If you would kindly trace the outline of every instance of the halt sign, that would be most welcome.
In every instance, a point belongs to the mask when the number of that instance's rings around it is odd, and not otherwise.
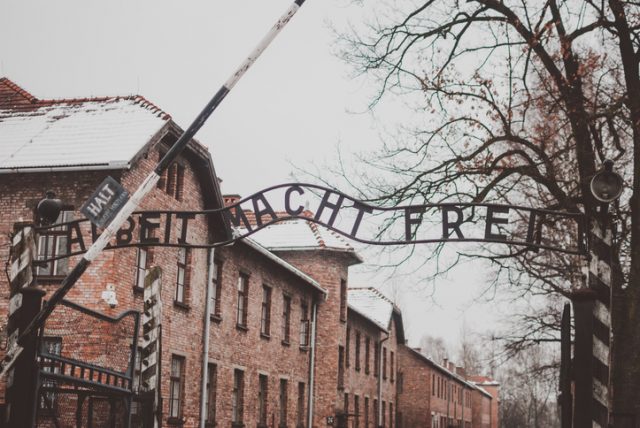
[[[94,224],[101,229],[107,226],[128,200],[129,194],[116,180],[109,176],[103,181],[81,208],[81,212]]]

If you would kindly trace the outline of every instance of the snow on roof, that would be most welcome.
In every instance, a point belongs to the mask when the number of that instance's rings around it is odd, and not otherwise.
[[[370,320],[383,330],[387,332],[390,326],[391,318],[394,308],[393,302],[376,289],[372,287],[357,287],[348,289],[348,304],[349,308]]]
[[[326,295],[327,291],[315,280],[308,275],[287,262],[271,252],[258,243],[256,240],[246,236],[241,242],[257,251],[268,258],[291,272],[315,288],[323,294]]]
[[[293,219],[279,222],[268,226],[252,235],[252,238],[264,247],[272,251],[308,250],[323,249],[346,252],[352,254],[358,262],[362,262],[361,257],[357,254],[352,246],[340,235],[313,222],[301,219]],[[246,233],[246,229],[240,229],[241,233]]]
[[[0,81],[0,172],[32,171],[70,168],[77,167],[118,169],[127,167],[136,154],[168,123],[170,116],[141,96],[56,100],[40,100],[32,96],[7,79],[3,77]]]

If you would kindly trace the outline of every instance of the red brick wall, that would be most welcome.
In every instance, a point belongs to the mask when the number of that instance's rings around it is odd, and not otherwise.
[[[346,326],[345,322],[340,321],[340,280],[348,280],[348,267],[352,261],[351,256],[338,252],[320,251],[297,251],[277,252],[280,256],[319,282],[328,292],[327,299],[319,304],[318,311],[317,342],[315,377],[315,396],[314,427],[326,427],[326,418],[342,411],[344,399],[343,392],[337,390],[338,362],[338,346],[345,343]]]
[[[288,379],[287,427],[296,427],[298,390],[298,382],[305,383],[304,423],[306,423],[310,353],[308,347],[300,347],[300,323],[302,311],[302,301],[308,302],[309,318],[313,301],[319,300],[319,293],[309,285],[283,268],[270,261],[242,242],[230,247],[226,247],[216,250],[215,258],[222,262],[221,277],[221,317],[213,320],[210,331],[210,362],[217,364],[217,383],[216,418],[217,426],[231,427],[232,414],[231,401],[231,390],[233,386],[233,373],[236,368],[244,371],[244,422],[246,427],[256,427],[259,421],[258,408],[259,374],[268,376],[267,420],[271,427],[280,424],[279,379]],[[237,285],[239,272],[249,274],[249,300],[246,330],[236,327]],[[271,317],[269,338],[262,336],[260,331],[263,283],[271,287]],[[290,339],[288,344],[283,343],[282,329],[284,293],[291,297]]]
[[[426,363],[406,346],[399,346],[399,359],[400,369],[403,379],[403,386],[401,391],[398,395],[398,410],[402,415],[402,428],[416,428],[431,427],[431,414],[430,409],[432,396],[431,393],[431,375],[432,371]]]
[[[177,248],[153,248],[153,264],[163,268],[163,349],[162,362],[163,396],[168,397],[170,363],[172,352],[186,356],[187,379],[184,390],[185,396],[190,398],[185,402],[184,412],[186,419],[185,426],[196,426],[199,413],[200,381],[203,324],[207,271],[206,250],[192,250],[190,276],[185,308],[173,305],[177,264]],[[148,153],[144,154],[130,171],[72,172],[16,174],[1,175],[0,184],[0,257],[5,261],[8,256],[8,235],[16,221],[33,221],[36,204],[43,196],[45,190],[53,190],[64,203],[72,206],[76,212],[76,218],[80,218],[79,208],[105,177],[110,174],[120,181],[131,194],[157,162],[159,154],[155,148]],[[68,295],[67,299],[110,315],[116,315],[128,309],[142,310],[142,295],[133,291],[136,248],[128,248],[103,252],[92,264]],[[183,198],[181,202],[156,188],[144,201],[140,209],[196,210],[204,208],[201,186],[185,158],[177,160],[187,165],[185,173]],[[201,218],[190,222],[189,233],[192,241],[209,235],[208,225]],[[4,274],[0,280],[0,315],[0,323],[5,324],[8,298],[8,287]],[[108,284],[115,284],[118,305],[114,310],[101,300],[101,294]],[[58,281],[39,281],[49,293],[57,287]],[[111,340],[109,332],[103,330],[104,342]],[[84,225],[84,236],[90,236],[89,225]],[[164,415],[168,414],[168,403],[165,399]],[[71,259],[70,266],[75,264]]]
[[[352,311],[348,311],[347,325],[350,330],[349,365],[345,367],[345,387],[343,392],[348,394],[349,404],[349,414],[355,414],[355,396],[359,396],[359,427],[366,427],[364,415],[365,398],[369,399],[368,419],[369,427],[373,427],[375,419],[374,412],[374,399],[378,400],[378,383],[381,378],[381,401],[385,402],[385,426],[390,428],[392,420],[394,428],[396,426],[395,415],[397,408],[396,392],[398,360],[397,347],[398,349],[395,322],[393,322],[389,334],[380,330],[375,324]],[[387,351],[387,375],[380,378],[375,371],[374,359],[375,343],[380,343],[383,339],[382,346]],[[365,373],[366,363],[366,337],[370,338],[369,366],[370,370],[369,374]],[[360,332],[360,371],[356,369],[357,337]],[[391,351],[394,356],[394,375],[391,377]],[[351,416],[350,421],[350,426],[355,426],[355,416]],[[392,403],[393,415],[390,415],[389,403]]]

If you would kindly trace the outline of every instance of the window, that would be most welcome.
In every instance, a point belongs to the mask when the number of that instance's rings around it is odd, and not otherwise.
[[[383,347],[382,352],[383,352],[382,359],[382,371],[383,379],[387,380],[387,351],[386,347]]]
[[[211,308],[212,315],[219,318],[221,315],[221,282],[222,266],[222,262],[218,260],[215,260],[213,265],[212,280]]]
[[[182,200],[184,189],[184,179],[185,167],[182,165],[175,162],[167,168],[158,181],[157,187],[161,189],[171,196],[180,201]],[[159,157],[161,160],[164,155],[161,152]]]
[[[188,284],[188,273],[187,269],[188,265],[188,250],[185,248],[178,248],[177,272],[176,287],[175,298],[175,302],[180,303],[185,303],[186,288]]]
[[[263,285],[263,290],[261,314],[261,335],[269,337],[270,333],[271,306],[271,299],[272,289],[266,285]]]
[[[305,347],[309,346],[309,322],[308,315],[309,311],[308,309],[308,305],[304,300],[301,304],[300,332],[300,346]]]
[[[205,419],[207,426],[215,426],[216,418],[216,400],[217,378],[217,365],[210,363],[207,367],[206,401],[205,411],[206,411]]]
[[[344,389],[344,348],[343,346],[339,346],[338,365],[338,389]]]
[[[392,351],[390,351],[390,382],[394,382],[395,375],[394,374],[394,352]]]
[[[340,288],[340,320],[344,322],[346,322],[347,318],[347,284],[346,280],[342,279],[341,281]]]
[[[367,336],[365,339],[365,374],[369,374],[370,372],[370,338]]]
[[[374,375],[375,377],[379,376],[380,362],[379,364],[380,350],[380,345],[378,341],[377,340],[374,344]]]
[[[384,400],[381,403],[381,426],[383,427],[385,426],[386,418],[386,404]]]
[[[348,393],[345,393],[344,396],[344,413],[347,417],[349,413],[349,398]]]
[[[258,405],[259,426],[265,426],[266,428],[268,411],[267,407],[268,399],[268,376],[260,374],[259,377]]]
[[[374,423],[374,427],[377,428],[379,425],[379,414],[378,403],[377,399],[374,399],[373,401],[373,405]]]
[[[390,401],[389,403],[389,428],[393,428],[394,423],[393,405]]]
[[[37,258],[41,260],[54,258],[68,254],[68,226],[51,227],[45,230],[39,235],[38,240]],[[60,259],[47,262],[45,266],[37,268],[37,275],[42,276],[64,276],[69,272],[68,258],[62,258]],[[66,210],[61,212],[54,224],[65,223],[73,220],[73,211]]]
[[[298,382],[297,417],[297,427],[302,428],[305,426],[305,422],[304,418],[305,416],[304,412],[305,404],[305,382]]]
[[[398,371],[397,376],[397,392],[399,393],[403,393],[404,375],[402,371]]]
[[[240,273],[238,278],[237,291],[237,326],[245,328],[247,327],[248,295],[249,276],[243,273]]]
[[[287,427],[287,413],[288,391],[288,381],[285,379],[280,379],[280,421],[280,427]]]
[[[369,399],[370,398],[366,397],[364,399],[364,426],[365,428],[369,428]]]
[[[137,253],[136,267],[135,286],[136,288],[143,289],[146,275],[148,267],[148,254],[147,249],[143,248],[138,248]]]
[[[353,428],[359,428],[359,412],[360,408],[359,403],[359,397],[358,395],[354,395],[354,419]]]
[[[184,357],[173,355],[172,357],[171,364],[169,400],[169,418],[181,419],[182,415],[182,410],[183,399],[182,394],[184,379],[184,369],[185,361]]]
[[[243,405],[244,383],[244,371],[235,368],[234,373],[232,395],[231,399],[232,411],[232,425],[242,425],[243,417]]]
[[[356,342],[355,347],[356,345],[355,352],[355,369],[356,371],[360,371],[361,367],[360,362],[360,343],[361,339],[360,332],[356,331]]]
[[[348,326],[346,332],[346,337],[345,358],[345,363],[346,367],[350,367],[350,334],[351,330]]]
[[[432,396],[435,396],[436,389],[435,382],[435,374],[432,374]]]
[[[61,355],[62,337],[42,337],[40,344],[40,353],[57,356]],[[46,391],[41,393],[39,405],[40,409],[45,411],[54,411],[57,405],[57,393],[53,391]],[[60,373],[60,364],[44,357],[42,371],[49,373]],[[45,379],[41,386],[46,387],[55,387],[57,382]]]
[[[284,295],[283,298],[282,327],[282,341],[287,344],[290,342],[290,329],[291,307],[291,297],[287,295]]]

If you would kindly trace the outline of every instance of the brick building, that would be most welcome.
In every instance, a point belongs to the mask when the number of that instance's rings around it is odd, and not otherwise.
[[[468,376],[464,369],[446,360],[441,365],[416,350],[402,345],[399,350],[400,375],[404,378],[402,388],[398,390],[398,412],[402,412],[403,428],[427,427],[432,428],[495,428],[499,426],[497,413],[498,405],[498,384],[483,377],[493,388],[493,395],[476,383],[473,376]]]
[[[497,387],[484,378],[479,388],[449,367],[439,366],[406,346],[401,314],[391,301],[372,288],[349,288],[349,268],[363,260],[344,238],[310,221],[299,219],[276,223],[237,243],[213,250],[139,245],[103,252],[67,296],[68,301],[112,317],[131,309],[143,310],[142,288],[146,274],[153,265],[162,268],[161,394],[163,426],[300,427],[348,426],[353,427],[444,427],[441,418],[475,423],[475,407],[462,406],[474,397],[456,398],[472,391],[489,403],[491,428],[497,427]],[[169,115],[140,96],[41,101],[3,77],[0,88],[0,259],[8,260],[9,236],[17,223],[38,223],[35,207],[48,189],[65,203],[61,221],[83,218],[78,210],[105,177],[112,176],[131,193],[182,132]],[[47,323],[41,343],[51,353],[74,360],[87,360],[99,366],[127,365],[126,350],[132,349],[131,328],[84,321],[69,308],[60,307]],[[222,198],[209,151],[194,140],[144,201],[140,210],[197,210],[217,208],[238,201],[238,197]],[[39,426],[76,427],[76,422],[105,424],[111,403],[45,391],[39,401],[52,405],[48,410],[39,402]],[[172,222],[161,220],[150,238],[188,235],[189,241],[204,243],[228,239],[232,234],[219,214],[187,220],[172,216]],[[49,259],[89,247],[94,231],[87,221],[74,230],[68,226],[59,226],[38,237],[38,256]],[[36,286],[50,293],[78,259],[75,255],[36,268]],[[6,323],[9,293],[5,275],[0,280],[0,324]],[[142,218],[135,217],[123,229],[123,239],[137,232]],[[141,358],[134,365],[133,393],[138,393]],[[142,407],[135,403],[132,409],[134,426],[142,419]],[[112,285],[117,303],[112,305],[102,297]],[[65,367],[51,366],[49,370],[65,376]],[[481,402],[479,420],[486,420]]]
[[[0,82],[0,194],[0,258],[7,261],[10,235],[15,223],[37,223],[36,206],[46,190],[52,190],[65,204],[59,220],[68,221],[82,217],[78,210],[107,175],[111,175],[130,191],[138,185],[176,138],[180,130],[167,114],[141,96],[58,100],[39,100],[4,77]],[[105,252],[94,262],[67,296],[68,300],[112,316],[129,309],[141,310],[144,272],[151,265],[162,266],[162,285],[163,319],[162,374],[163,414],[167,422],[173,422],[170,415],[178,412],[185,417],[185,426],[196,426],[199,413],[200,386],[207,276],[210,267],[206,250],[185,250],[164,247],[138,248],[131,247]],[[223,203],[209,151],[193,140],[188,147],[142,204],[141,210],[197,210],[221,207]],[[56,261],[36,269],[37,286],[51,293],[78,259],[74,257]],[[55,332],[55,316],[47,325],[44,341],[51,351],[65,358],[88,359],[99,351],[78,353],[78,348]],[[66,227],[62,226],[38,238],[38,255],[52,257],[65,254],[70,236]],[[220,216],[211,216],[207,222],[202,218],[192,220],[187,231],[190,237],[203,237],[212,241],[227,235]],[[52,411],[40,412],[41,419],[51,423],[57,417],[61,426],[73,426],[76,416],[62,405]],[[2,324],[6,323],[9,286],[4,274],[0,280],[0,307]],[[96,347],[113,342],[113,331],[95,329],[93,338],[86,336]],[[172,400],[178,390],[170,391],[172,375],[179,366],[182,382],[179,389],[182,396],[192,398],[181,402]],[[117,307],[111,307],[101,297],[108,285],[114,285]],[[83,223],[80,230],[84,246],[89,247],[92,233],[89,223]],[[79,251],[80,243],[73,243],[71,251]],[[111,351],[102,347],[103,360]]]
[[[339,349],[339,387],[343,386],[344,396],[343,410],[349,417],[349,425],[353,428],[383,426],[392,427],[396,426],[396,385],[398,381],[398,349],[405,341],[401,313],[393,303],[374,288],[348,288],[348,301],[347,327],[344,347]]]

